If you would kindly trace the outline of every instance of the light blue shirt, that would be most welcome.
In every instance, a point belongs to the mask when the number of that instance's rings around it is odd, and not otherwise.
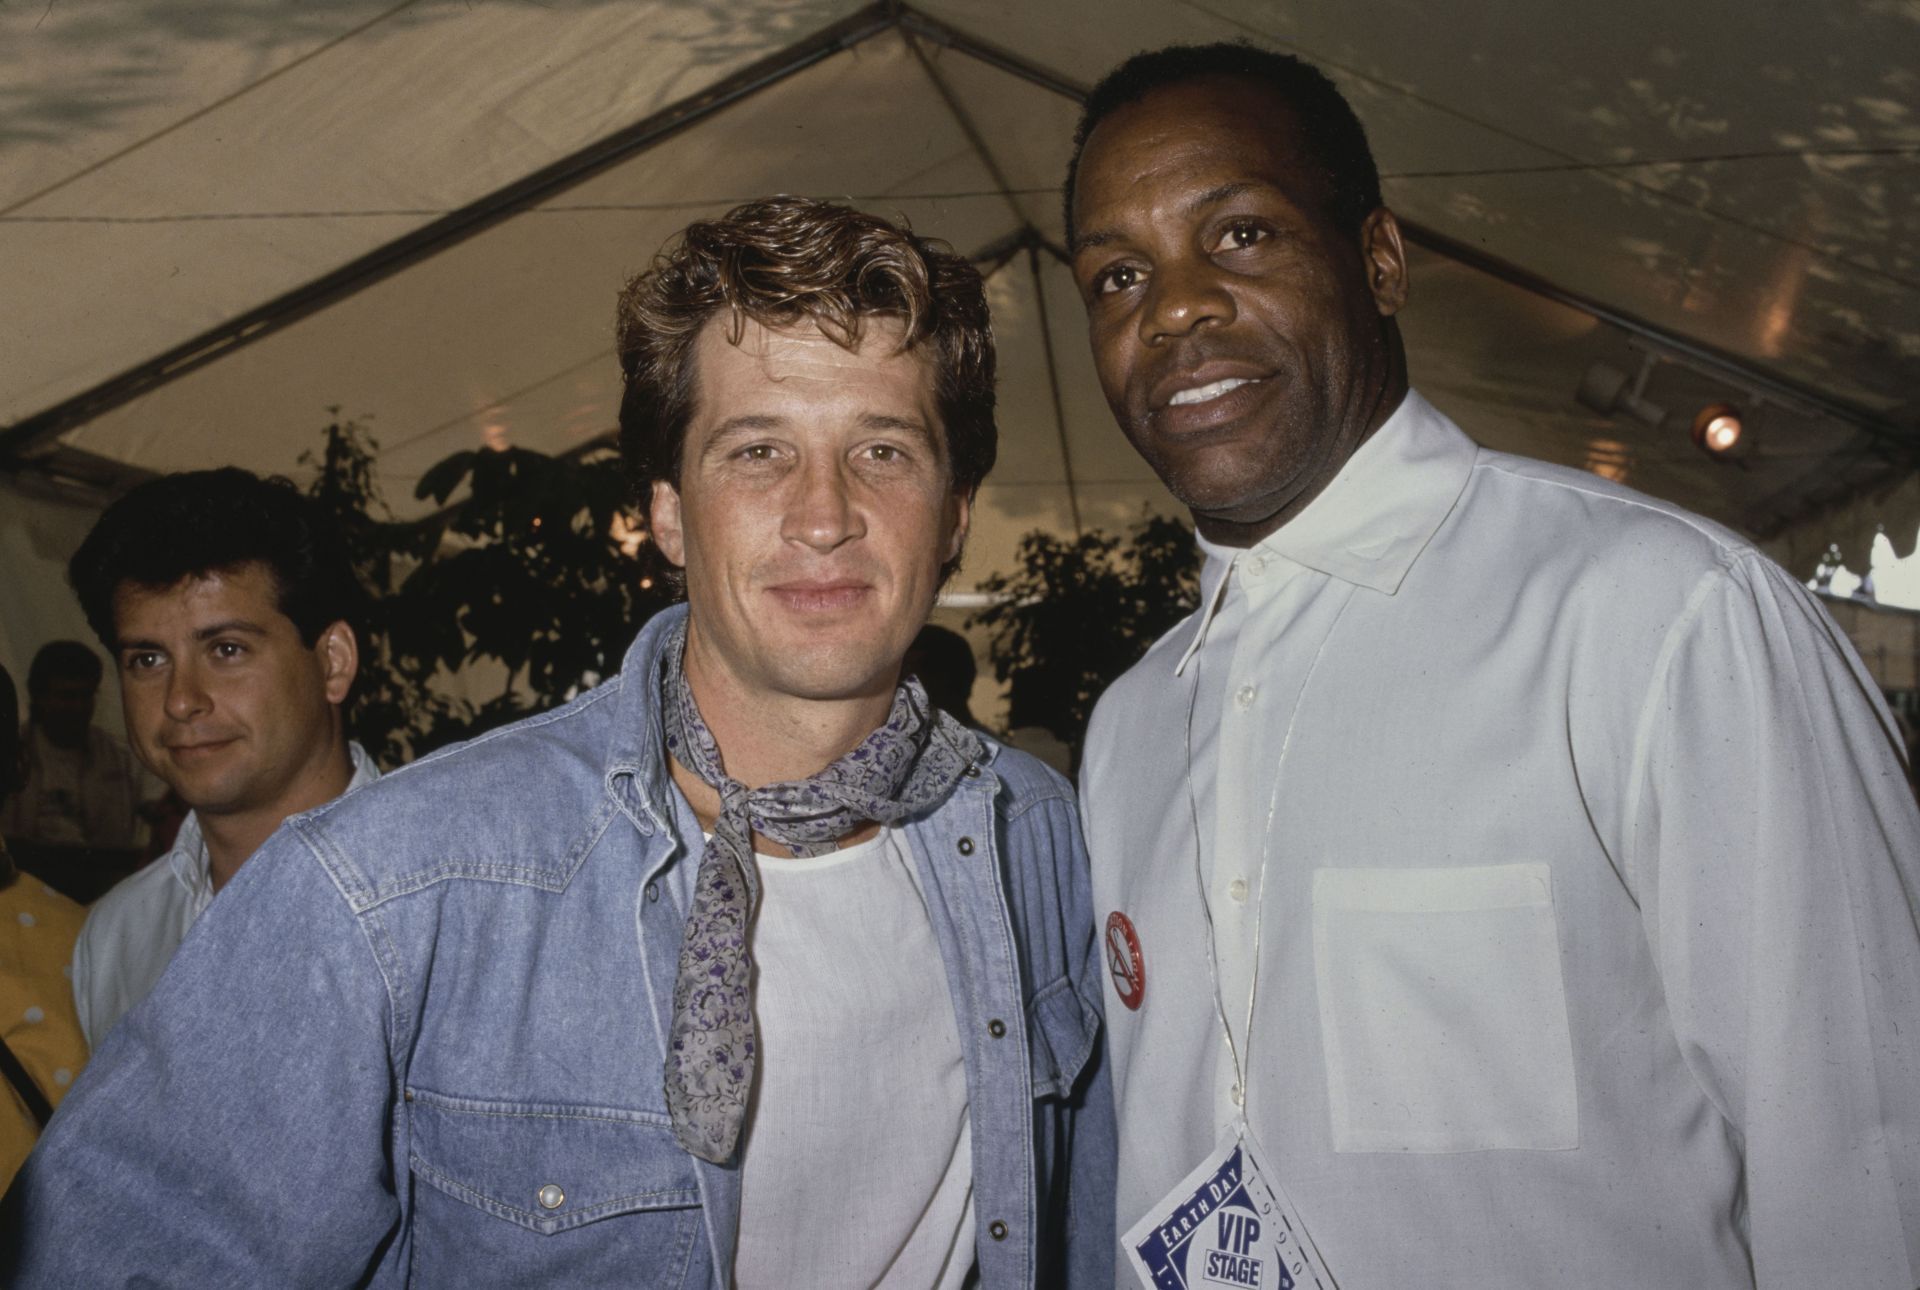
[[[697,821],[667,775],[653,677],[676,610],[656,616],[630,650],[623,676],[562,708],[425,759],[282,827],[190,931],[156,992],[107,1038],[0,1211],[0,1281],[24,1287],[119,1284],[143,1275],[193,1285],[406,1285],[727,1286],[739,1206],[739,1170],[693,1159],[674,1142],[661,1084],[676,964],[699,855]],[[1102,1017],[1084,854],[1069,786],[1030,758],[1000,750],[929,816],[905,825],[947,975],[967,1075],[981,1278],[986,1286],[1111,1284],[1113,1135],[1110,1083],[1095,1055]],[[819,1180],[820,1222],[858,1224],[836,1208],[833,1179]]]

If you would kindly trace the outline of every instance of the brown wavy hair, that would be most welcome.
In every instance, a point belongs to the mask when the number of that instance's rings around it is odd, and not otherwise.
[[[846,206],[799,197],[778,196],[741,204],[719,219],[693,223],[623,288],[617,307],[617,347],[625,384],[619,416],[621,451],[636,504],[647,514],[655,480],[679,484],[685,431],[694,413],[694,344],[707,322],[725,315],[730,342],[738,344],[748,319],[776,329],[812,321],[826,336],[850,350],[859,346],[867,319],[888,318],[903,323],[902,351],[928,346],[954,492],[972,495],[996,459],[995,355],[983,279],[975,268],[946,244]]]

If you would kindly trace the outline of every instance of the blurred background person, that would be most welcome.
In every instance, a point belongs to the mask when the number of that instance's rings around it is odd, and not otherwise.
[[[27,682],[29,716],[21,737],[25,773],[21,788],[0,811],[0,828],[20,865],[81,902],[89,901],[138,864],[142,800],[159,791],[142,773],[126,746],[92,722],[104,668],[98,655],[78,640],[56,640],[41,647],[30,665]]]
[[[4,1110],[0,1110],[0,1191],[10,1182],[88,1054],[68,991],[64,968],[85,914],[81,907],[38,878],[20,873],[0,840],[0,1076],[5,1079]],[[0,804],[9,801],[19,785],[21,769],[18,705],[12,676],[0,666]]]

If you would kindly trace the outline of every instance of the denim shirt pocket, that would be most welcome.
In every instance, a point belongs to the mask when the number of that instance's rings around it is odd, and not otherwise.
[[[1039,990],[1027,1007],[1027,1028],[1032,1069],[1033,1096],[1037,1099],[1064,1099],[1070,1096],[1099,1036],[1100,1014],[1077,993],[1070,977],[1063,976]]]
[[[637,1266],[648,1269],[647,1284],[681,1285],[702,1232],[695,1167],[675,1141],[666,1116],[613,1108],[467,1099],[412,1088],[407,1092],[414,1188],[413,1285],[504,1283],[510,1280],[586,1286],[630,1284]]]

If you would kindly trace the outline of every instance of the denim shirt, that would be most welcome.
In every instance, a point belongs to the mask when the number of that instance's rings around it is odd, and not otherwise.
[[[189,934],[156,991],[109,1035],[0,1209],[0,1282],[17,1285],[728,1286],[739,1206],[740,1171],[694,1159],[675,1144],[662,1093],[663,1039],[701,838],[696,818],[668,779],[653,680],[673,610],[651,621],[630,650],[622,676],[562,708],[440,753],[282,826]],[[989,744],[990,755],[937,810],[905,825],[953,998],[969,1093],[979,1278],[986,1286],[1112,1285],[1114,1132],[1110,1081],[1100,1057],[1101,998],[1084,848],[1069,787],[1032,758]],[[818,1180],[821,1222],[859,1224],[836,1209],[834,1179]]]

